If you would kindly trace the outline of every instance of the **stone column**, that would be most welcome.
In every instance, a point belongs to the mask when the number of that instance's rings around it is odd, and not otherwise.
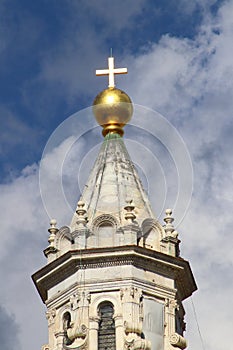
[[[116,350],[122,350],[124,346],[124,334],[123,323],[123,319],[121,315],[114,315],[115,326],[116,340]]]
[[[98,337],[99,321],[100,321],[99,317],[90,317],[89,322],[89,350],[98,350]]]

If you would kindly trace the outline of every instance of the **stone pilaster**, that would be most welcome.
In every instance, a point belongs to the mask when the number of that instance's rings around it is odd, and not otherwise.
[[[89,349],[94,350],[98,350],[98,337],[99,321],[100,321],[99,317],[90,317],[89,322]]]
[[[77,347],[86,344],[88,336],[89,318],[89,312],[90,294],[86,291],[82,290],[75,293],[71,296],[70,301],[72,320],[70,328],[67,329],[67,335],[71,342],[73,346],[76,345]]]
[[[135,287],[128,287],[121,290],[121,295],[123,314],[123,320],[125,336],[124,339],[124,350],[139,350],[143,349],[146,350],[150,350],[151,346],[150,342],[145,339],[142,339],[142,323],[143,319],[142,312],[142,291]]]
[[[114,315],[115,328],[116,336],[116,350],[122,350],[124,346],[124,331],[123,324],[122,315]]]

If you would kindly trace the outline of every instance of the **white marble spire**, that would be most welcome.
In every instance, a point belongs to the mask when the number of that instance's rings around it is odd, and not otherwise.
[[[112,215],[116,219],[120,226],[126,225],[127,221],[125,218],[125,207],[130,198],[134,204],[134,211],[135,219],[139,224],[146,218],[154,218],[149,200],[143,188],[142,184],[135,168],[126,148],[122,137],[115,133],[113,134],[109,133],[105,138],[95,163],[85,187],[81,198],[85,205],[87,211],[88,225],[90,227],[94,219],[101,215],[106,214]],[[77,218],[76,213],[72,219],[71,228],[75,229]]]

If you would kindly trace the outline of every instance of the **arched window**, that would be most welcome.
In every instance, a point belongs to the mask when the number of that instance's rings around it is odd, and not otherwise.
[[[115,328],[115,323],[113,318],[114,308],[113,310],[113,305],[109,302],[105,302],[100,304],[99,309],[99,316],[100,318],[98,336],[98,350],[116,350]]]
[[[99,215],[93,222],[93,230],[96,240],[96,246],[99,247],[105,247],[114,246],[115,244],[115,235],[118,226],[116,218],[109,214],[102,214],[104,215]]]
[[[113,246],[114,244],[114,235],[115,229],[112,223],[110,222],[104,222],[100,224],[98,228],[98,245],[101,246]]]

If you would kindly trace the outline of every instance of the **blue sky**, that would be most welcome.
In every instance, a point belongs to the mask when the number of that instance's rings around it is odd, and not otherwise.
[[[161,1],[129,0],[113,2],[105,0],[93,1],[43,0],[35,2],[30,1],[2,0],[0,4],[0,152],[1,160],[0,167],[1,181],[0,185],[1,239],[1,276],[6,282],[0,287],[0,340],[4,345],[4,350],[13,349],[12,339],[5,331],[5,327],[12,329],[18,349],[40,348],[47,340],[47,330],[44,308],[30,279],[30,275],[46,263],[42,253],[47,244],[47,229],[49,220],[42,202],[38,178],[40,162],[47,140],[60,124],[74,113],[90,107],[96,94],[107,85],[106,77],[95,77],[95,68],[106,68],[109,52],[112,47],[117,66],[128,67],[129,75],[117,77],[117,86],[125,90],[136,104],[160,113],[179,131],[190,153],[193,165],[194,176],[192,201],[186,216],[178,229],[181,234],[183,256],[191,261],[199,289],[194,298],[199,323],[206,349],[224,349],[229,347],[232,308],[229,304],[233,286],[232,275],[232,197],[231,191],[233,176],[232,148],[233,74],[233,1],[195,0]],[[187,301],[187,336],[191,348],[202,348],[194,317],[191,303]],[[156,155],[162,168],[161,178],[165,173],[169,191],[173,175],[163,149],[155,150],[149,140],[147,145]],[[79,155],[70,154],[71,161],[83,162],[86,147],[94,159],[95,147],[102,139],[94,132],[95,139],[94,143],[81,140]],[[71,218],[62,205],[53,207],[51,215],[55,216],[60,226],[67,224]],[[137,164],[150,182],[150,161],[138,152]],[[62,150],[62,146],[51,153],[51,175],[57,170],[56,165]],[[76,178],[66,167],[63,181]],[[157,193],[158,188],[151,186],[151,197],[161,198]],[[77,119],[83,121],[87,110],[77,115]],[[52,198],[56,195],[56,187],[47,194]],[[67,189],[67,196],[74,192],[72,187]],[[168,196],[166,205],[174,199]],[[143,125],[147,131],[148,127],[146,119]],[[138,111],[143,114],[143,107],[138,107]],[[94,138],[89,133],[89,141]],[[181,165],[179,171],[184,172]]]
[[[197,32],[202,20],[204,11],[216,12],[216,4],[190,3],[183,1],[158,2],[155,7],[155,1],[126,1],[114,5],[107,1],[100,2],[70,1],[40,1],[36,2],[22,1],[1,1],[1,40],[0,73],[2,83],[1,90],[1,105],[3,109],[2,118],[6,136],[3,135],[4,153],[4,162],[1,166],[1,172],[6,182],[10,174],[17,172],[25,165],[38,159],[43,149],[43,145],[54,128],[67,116],[79,109],[89,106],[99,87],[100,83],[93,74],[95,68],[104,64],[111,48],[119,61],[130,55],[136,57],[149,51],[154,43],[158,42],[162,35],[167,34],[172,36],[192,38]],[[8,133],[13,133],[15,142],[9,139]],[[24,155],[19,157],[19,150]],[[21,139],[16,141],[17,136]]]

